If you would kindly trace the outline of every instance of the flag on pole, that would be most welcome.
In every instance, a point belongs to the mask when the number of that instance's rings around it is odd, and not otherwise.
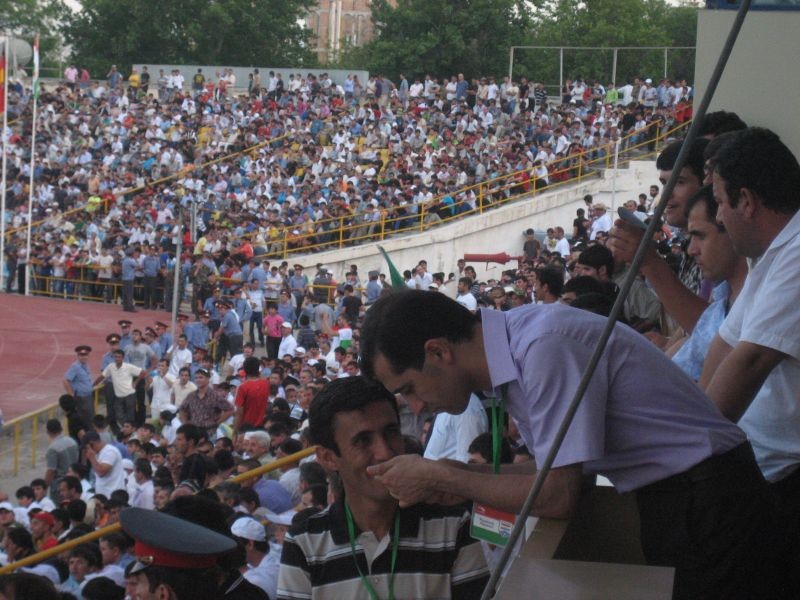
[[[388,264],[392,287],[398,289],[405,289],[406,287],[405,281],[396,267],[383,247],[379,246],[377,247],[386,260]]]
[[[5,111],[5,93],[4,93],[6,74],[6,59],[5,52],[3,49],[3,53],[0,57],[0,114]]]
[[[33,59],[34,63],[33,82],[33,90],[34,100],[38,102],[39,96],[39,66],[40,62],[39,49],[39,36],[37,35],[34,40]]]

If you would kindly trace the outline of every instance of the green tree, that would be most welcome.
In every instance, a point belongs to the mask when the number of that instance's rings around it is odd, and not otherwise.
[[[60,25],[66,17],[70,11],[61,0],[0,0],[0,31],[8,31],[12,37],[24,39],[32,45],[35,35],[40,34],[40,43],[41,63],[43,68],[51,68],[58,65],[61,46]]]
[[[508,50],[511,45],[521,43],[530,24],[529,3],[512,0],[398,0],[395,7],[386,0],[375,0],[372,4],[373,21],[375,25],[375,38],[363,47],[351,49],[342,56],[339,63],[347,67],[360,68],[394,77],[403,71],[411,76],[429,74],[441,76],[464,73],[467,78],[490,73],[499,74],[507,70]]]
[[[630,47],[643,46],[694,46],[696,35],[697,7],[689,5],[673,6],[662,0],[548,0],[534,13],[534,25],[527,45],[556,46]],[[605,84],[610,80],[612,73],[613,52],[609,50],[574,51],[564,52],[564,78],[580,76],[586,79],[599,79]],[[621,85],[637,76],[650,76],[656,78],[663,74],[664,56],[661,50],[621,50],[618,54],[616,84]],[[545,50],[522,50],[515,62],[515,72],[549,84],[559,81],[558,52]],[[669,53],[669,75],[677,77],[691,77],[694,69],[694,55],[692,51]]]
[[[82,10],[73,13],[65,28],[66,37],[72,48],[74,60],[86,65],[96,75],[104,73],[112,62],[126,72],[133,63],[160,63],[211,64],[245,66],[307,66],[315,60],[308,49],[309,31],[297,22],[311,5],[313,0],[173,0],[166,2],[155,0],[82,0]]]

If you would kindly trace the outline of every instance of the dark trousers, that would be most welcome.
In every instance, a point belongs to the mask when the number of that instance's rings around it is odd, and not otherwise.
[[[107,418],[108,423],[112,431],[115,435],[119,433],[120,429],[117,420],[117,404],[112,382],[109,379],[104,385],[104,395],[106,404]]]
[[[242,352],[243,346],[243,338],[242,334],[227,334],[223,333],[219,338],[220,342],[218,355],[217,358],[219,361],[223,360],[228,352],[231,357]]]
[[[75,396],[76,406],[76,411],[84,423],[87,428],[92,428],[92,419],[94,415],[94,408],[92,395],[91,394],[87,396]]]
[[[785,551],[783,568],[792,575],[791,585],[796,597],[800,597],[800,469],[796,469],[793,473],[783,479],[771,484],[769,488],[778,496],[780,520],[788,546]]]
[[[254,331],[257,327],[259,344],[264,345],[263,320],[263,314],[261,311],[257,312],[254,311],[251,316],[249,324],[249,335],[251,343],[255,343]]]
[[[673,598],[690,600],[742,598],[788,598],[786,575],[777,563],[785,545],[781,538],[776,499],[757,466],[749,442],[726,453],[709,458],[685,472],[637,490],[637,501],[640,513],[642,549],[649,564],[676,567]]]
[[[143,281],[143,301],[145,309],[155,309],[157,304],[156,287],[156,276],[144,276]]]
[[[146,416],[146,405],[145,401],[146,395],[145,380],[140,380],[136,386],[135,393],[136,401],[134,411],[134,418],[137,428],[145,422]]]
[[[123,309],[127,311],[134,310],[134,280],[122,280],[122,297]]]
[[[266,345],[268,358],[273,359],[279,359],[278,354],[280,345],[282,338],[278,337],[267,337],[267,341]]]
[[[119,397],[115,396],[115,412],[117,420],[120,425],[126,421],[129,421],[135,424],[135,410],[137,401],[136,397],[136,393],[123,397]]]

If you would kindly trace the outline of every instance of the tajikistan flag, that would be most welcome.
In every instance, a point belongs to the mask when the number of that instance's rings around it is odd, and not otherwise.
[[[33,79],[33,90],[34,100],[38,102],[39,96],[39,67],[40,63],[39,50],[39,36],[37,35],[34,40],[33,57],[34,64]]]

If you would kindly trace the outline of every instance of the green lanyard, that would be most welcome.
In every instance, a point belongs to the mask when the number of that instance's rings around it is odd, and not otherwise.
[[[359,566],[356,553],[355,534],[355,526],[353,517],[348,505],[345,502],[345,510],[352,555],[360,578],[369,595],[372,600],[379,600],[379,596],[372,585],[362,572]],[[395,516],[393,531],[389,588],[388,600],[394,600],[394,581],[400,533],[400,514],[398,509]]]
[[[497,474],[500,470],[500,460],[502,449],[502,431],[505,412],[505,404],[507,395],[508,383],[503,383],[500,388],[500,395],[499,404],[496,398],[493,398],[491,408],[492,424],[493,473]]]

